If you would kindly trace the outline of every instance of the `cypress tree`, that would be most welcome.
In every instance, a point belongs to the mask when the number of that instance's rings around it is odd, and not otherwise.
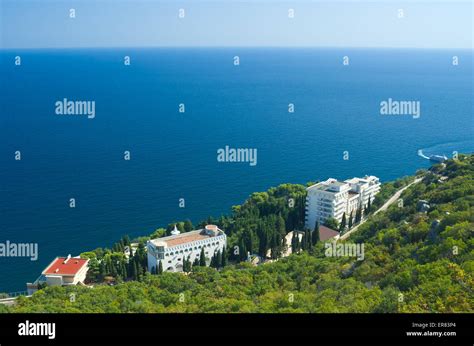
[[[205,254],[204,247],[202,247],[201,250],[199,261],[199,265],[202,266],[206,266],[206,259]]]
[[[122,262],[122,276],[123,278],[127,278],[128,276],[127,266],[125,262]]]
[[[307,248],[307,232],[305,228],[302,238],[301,243],[301,248],[302,250],[306,250]]]
[[[285,234],[281,234],[279,233],[275,236],[277,237],[276,244],[276,250],[277,248],[276,258],[280,258],[282,255],[284,247],[283,240],[285,236]]]
[[[163,267],[162,262],[160,259],[158,266],[157,274],[162,274],[163,272]]]
[[[267,240],[267,234],[265,229],[261,229],[263,230],[259,233],[259,254],[260,256],[265,258],[268,247]]]
[[[277,253],[276,246],[277,242],[276,238],[277,232],[274,232],[272,236],[271,234],[270,247],[270,255],[272,259],[275,259],[276,257],[276,251]]]
[[[187,261],[184,257],[183,255],[182,262],[182,268],[183,272],[187,272]]]
[[[312,236],[312,241],[313,245],[316,245],[317,242],[319,242],[319,222],[317,221],[316,220],[314,230]]]
[[[221,250],[218,250],[217,253],[217,268],[222,268],[222,254]]]
[[[351,229],[353,225],[353,211],[351,211],[349,218],[348,224],[348,228]]]
[[[320,238],[319,225],[318,225],[313,232],[312,238],[313,242],[313,245],[316,245],[320,240]]]
[[[131,244],[131,243],[130,239],[128,235],[124,235],[126,236],[123,236],[123,240],[124,246],[130,246]]]
[[[280,213],[276,221],[276,228],[277,232],[281,234],[283,237],[286,233],[286,227],[284,218],[283,218]]]
[[[356,224],[360,222],[361,220],[361,212],[362,207],[360,204],[358,208],[356,211],[355,222]]]
[[[340,234],[342,234],[344,232],[346,224],[346,214],[344,211],[342,218],[339,228]]]
[[[212,256],[210,260],[210,265],[208,265],[212,268],[216,268],[216,263],[214,262],[216,262],[215,258],[215,254],[213,255]]]
[[[370,195],[368,201],[368,202],[366,210],[366,211],[368,215],[371,211],[371,200]]]
[[[248,249],[248,251],[252,252],[254,247],[254,239],[253,232],[247,229],[245,229],[241,237],[241,238],[246,249]]]
[[[311,250],[312,250],[313,246],[313,233],[308,228],[307,232],[308,230],[308,241],[307,239],[308,249]]]
[[[136,262],[134,261],[133,260],[132,267],[132,276],[131,276],[133,280],[137,280],[138,278],[138,267]]]
[[[239,249],[240,252],[239,253],[240,256],[239,256],[240,261],[245,261],[247,258],[247,250],[245,246],[245,244],[244,245],[243,243]]]
[[[222,267],[228,266],[227,265],[227,255],[228,257],[227,251],[225,246],[224,245],[222,252],[222,265],[221,263]]]
[[[221,266],[222,268],[222,255],[221,250],[217,250],[217,253],[215,255],[214,264],[214,268],[219,269]]]

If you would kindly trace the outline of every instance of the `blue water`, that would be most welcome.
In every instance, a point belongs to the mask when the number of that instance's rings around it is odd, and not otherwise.
[[[471,140],[473,133],[473,51],[415,50],[257,49],[224,49],[138,49],[1,51],[0,184],[0,242],[39,242],[40,256],[36,263],[24,258],[0,258],[0,291],[23,291],[25,282],[34,280],[55,256],[79,253],[97,247],[111,246],[123,233],[132,236],[146,235],[171,222],[188,218],[195,222],[230,211],[231,206],[243,202],[250,193],[264,190],[281,183],[300,183],[333,177],[342,179],[367,174],[377,175],[384,181],[411,174],[430,163],[417,155],[417,150],[450,143],[455,151],[457,143]],[[56,116],[54,102],[64,99],[96,101],[96,119]],[[217,163],[215,150],[226,146],[258,149],[258,163],[254,168],[244,163]],[[421,101],[421,117],[379,115],[379,103],[388,99]],[[451,55],[460,56],[461,66],[451,66]],[[123,55],[131,55],[132,66],[123,66]],[[22,67],[13,66],[13,58],[21,54]],[[350,66],[341,65],[342,55],[350,55]],[[22,161],[13,161],[15,150],[22,150]],[[177,113],[179,103],[186,103],[186,114]],[[124,150],[131,150],[132,161],[123,160]],[[241,66],[233,66],[233,55],[240,55]],[[287,113],[288,103],[295,103],[295,114]],[[68,200],[76,197],[76,209],[69,208]],[[186,208],[179,208],[178,200],[185,197]],[[345,162],[342,153],[347,150],[350,156]]]

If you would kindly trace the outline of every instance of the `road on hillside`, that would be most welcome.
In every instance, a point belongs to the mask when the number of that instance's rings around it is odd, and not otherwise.
[[[380,212],[383,211],[387,210],[387,208],[398,200],[403,192],[408,188],[414,184],[416,184],[420,182],[423,178],[422,177],[418,178],[417,178],[412,182],[406,186],[400,189],[390,198],[378,209],[375,211],[373,215],[375,215]],[[358,227],[365,223],[367,219],[364,219],[356,226],[346,233],[342,235],[339,239],[343,240],[346,239],[354,232],[358,229]]]

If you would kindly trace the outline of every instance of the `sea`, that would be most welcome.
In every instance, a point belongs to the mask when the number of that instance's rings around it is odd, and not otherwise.
[[[0,50],[0,243],[38,243],[38,259],[0,256],[0,292],[25,291],[25,283],[34,281],[56,256],[76,255],[98,247],[109,247],[127,233],[131,238],[148,234],[172,222],[189,219],[196,223],[213,216],[231,213],[231,207],[242,203],[251,193],[265,190],[283,183],[305,183],[332,177],[340,179],[373,174],[386,182],[430,166],[430,161],[418,155],[421,149],[424,155],[474,151],[473,50],[297,48],[134,48]],[[56,114],[56,102],[65,100],[95,102],[95,117]],[[219,162],[216,151],[226,148],[257,149],[256,165],[245,162]],[[418,102],[420,114],[381,114],[381,103],[388,100]],[[458,56],[458,65],[453,65],[453,56]],[[127,150],[131,160],[123,159]],[[127,55],[131,64],[123,64]]]

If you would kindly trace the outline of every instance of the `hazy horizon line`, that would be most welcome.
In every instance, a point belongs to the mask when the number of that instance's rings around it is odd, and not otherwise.
[[[0,50],[6,51],[10,50],[62,50],[85,49],[147,49],[235,49],[247,49],[251,48],[256,49],[381,49],[404,50],[412,49],[413,50],[455,50],[474,51],[474,47],[423,47],[401,46],[308,46],[304,45],[298,46],[291,46],[285,45],[279,46],[275,45],[228,45],[230,46],[212,45],[207,46],[201,45],[191,45],[187,46],[179,45],[164,45],[144,46],[139,45],[135,46],[67,46],[57,47],[53,46],[49,47],[0,47]]]

